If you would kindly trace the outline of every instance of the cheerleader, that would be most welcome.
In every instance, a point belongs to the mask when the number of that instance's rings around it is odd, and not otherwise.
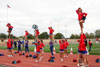
[[[81,29],[81,33],[83,33],[83,24],[85,21],[87,14],[87,13],[82,12],[82,9],[80,8],[79,7],[76,11],[76,12],[78,15],[79,24]]]

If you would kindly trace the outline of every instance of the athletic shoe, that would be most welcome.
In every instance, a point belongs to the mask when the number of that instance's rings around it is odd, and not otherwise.
[[[6,55],[9,57],[10,57],[10,55]]]
[[[85,65],[85,67],[89,67],[89,65]]]
[[[6,55],[9,57],[13,57],[13,55]]]
[[[81,66],[84,66],[84,63],[80,63]]]
[[[13,55],[10,55],[10,57],[13,57]]]
[[[68,57],[68,55],[65,56]]]

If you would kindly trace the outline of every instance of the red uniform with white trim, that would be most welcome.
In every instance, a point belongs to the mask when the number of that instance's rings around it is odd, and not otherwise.
[[[11,30],[12,32],[13,26],[9,25],[11,24],[9,22],[6,26],[8,27],[8,31],[10,34]]]
[[[54,31],[55,30],[50,27],[48,27],[49,31],[49,34],[53,34]]]
[[[12,48],[12,46],[11,39],[8,39],[7,44],[7,48]]]
[[[67,42],[66,43],[65,41],[64,46],[66,49],[69,45],[69,43]]]
[[[41,48],[45,47],[44,43],[40,43],[40,48]]]
[[[64,49],[64,43],[61,43],[61,40],[59,40],[60,47],[60,51],[62,49]]]
[[[35,36],[39,36],[39,32],[40,34],[39,30],[35,30],[36,33]]]
[[[91,40],[90,42],[89,40],[89,46],[93,45],[92,44]]]
[[[81,12],[83,13],[79,13],[77,9],[76,12],[78,15],[78,20],[82,20],[83,16],[87,16],[87,13]]]
[[[98,37],[97,39],[96,37],[96,41],[99,41]]]
[[[80,37],[79,49],[81,51],[86,51],[86,46],[84,41],[85,37],[84,34],[81,34]]]
[[[25,36],[28,36],[29,32],[28,34],[28,31],[25,31]]]
[[[37,45],[37,43],[35,43],[36,47],[36,52],[40,52],[40,45]]]

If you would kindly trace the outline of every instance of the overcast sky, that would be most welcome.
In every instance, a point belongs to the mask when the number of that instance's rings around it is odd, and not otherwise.
[[[12,34],[16,35],[17,36],[24,35],[24,31],[27,30],[30,32],[28,33],[34,34],[34,30],[32,29],[32,25],[35,24],[37,24],[39,27],[40,32],[49,31],[48,28],[48,26],[52,26],[54,28],[55,32],[55,33],[60,32],[64,34],[64,35],[68,37],[72,34],[78,34],[80,33],[80,29],[79,24],[77,18],[78,20],[78,17],[75,11],[76,11],[77,8],[80,7],[84,10],[82,11],[88,13],[88,15],[84,25],[84,32],[89,32],[87,33],[95,32],[96,29],[100,29],[100,0],[0,0],[0,33],[6,33],[7,35],[7,29],[6,24],[9,22],[10,23],[14,26],[14,28],[12,32]],[[8,22],[7,21],[7,5],[8,3],[11,8],[8,9]]]

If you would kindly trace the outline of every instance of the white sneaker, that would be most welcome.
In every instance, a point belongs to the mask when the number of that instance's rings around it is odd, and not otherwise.
[[[61,63],[63,60],[64,59],[61,59]]]
[[[9,57],[13,57],[13,55],[6,55]]]
[[[81,66],[78,64],[77,64],[77,67]]]
[[[89,67],[89,65],[85,65],[85,67]]]
[[[65,56],[68,57],[68,55]]]
[[[80,63],[81,66],[84,66],[84,63]]]
[[[10,57],[13,57],[13,55],[10,55]]]
[[[6,55],[9,57],[11,55]]]
[[[38,60],[35,60],[35,62],[38,62]]]

